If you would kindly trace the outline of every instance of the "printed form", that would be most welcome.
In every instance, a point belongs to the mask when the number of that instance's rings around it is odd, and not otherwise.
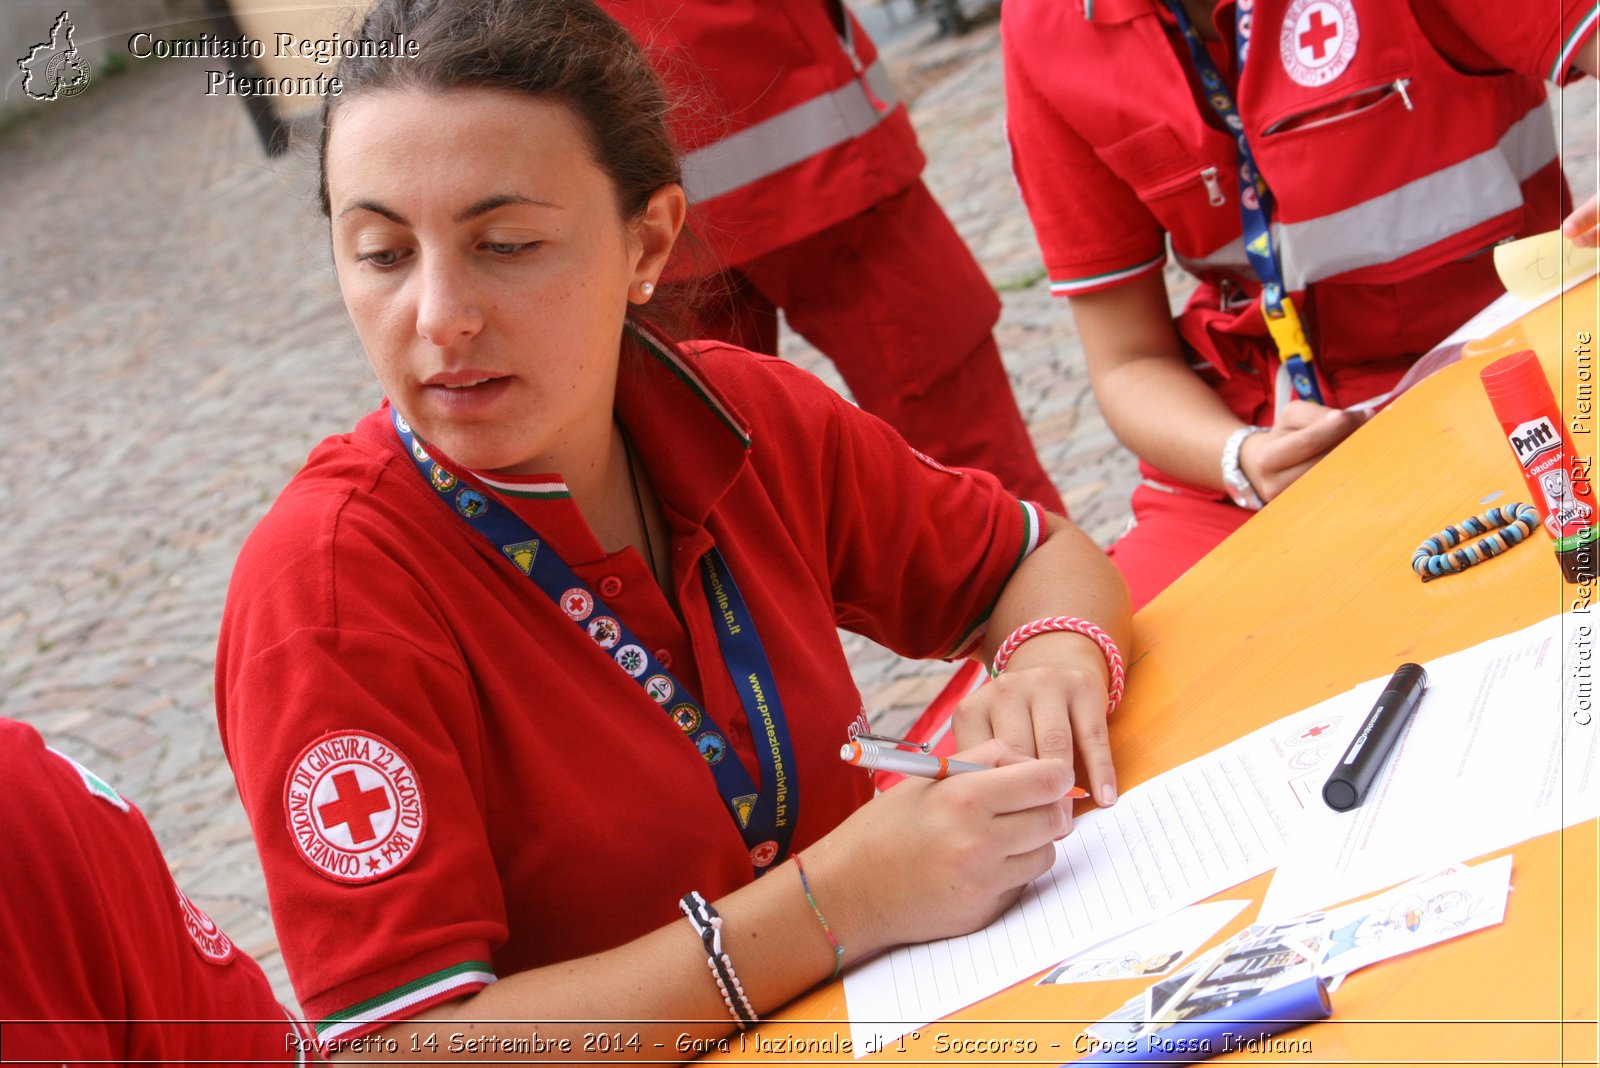
[[[1472,858],[1600,815],[1600,771],[1597,767],[1597,729],[1587,708],[1593,697],[1580,692],[1589,676],[1578,667],[1592,656],[1593,626],[1588,615],[1565,614],[1427,663],[1428,688],[1388,767],[1363,806],[1343,813],[1312,805],[1296,827],[1259,913],[1267,920],[1326,907],[1463,858]],[[1365,686],[1318,706],[1361,716],[1370,708],[1372,696],[1359,697]]]
[[[1111,809],[1094,809],[1075,820],[1072,834],[1058,844],[1055,866],[1027,888],[1018,903],[986,928],[965,936],[902,947],[846,972],[845,989],[855,1049],[879,1048],[924,1024],[958,1010],[1082,950],[1135,929],[1276,866],[1289,828],[1320,785],[1307,778],[1325,764],[1326,735],[1332,730],[1313,709],[1278,722],[1130,790]]]

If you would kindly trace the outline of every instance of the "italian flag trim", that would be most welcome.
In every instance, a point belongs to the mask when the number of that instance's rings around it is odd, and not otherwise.
[[[701,399],[738,438],[746,448],[750,446],[750,437],[745,428],[705,385],[691,367],[682,360],[674,346],[658,337],[641,325],[630,322],[625,326],[649,351],[666,365],[695,395]]]
[[[1560,84],[1562,79],[1573,63],[1573,55],[1584,42],[1587,36],[1600,18],[1600,2],[1579,22],[1566,39],[1558,56],[1550,71],[1549,80]]]
[[[474,471],[475,477],[497,491],[508,496],[529,499],[549,500],[571,498],[570,490],[566,483],[559,479],[549,479],[541,481],[511,482],[494,479]]]
[[[1023,512],[1024,528],[1023,543],[1008,575],[1007,582],[1022,563],[1039,545],[1043,535],[1044,517],[1038,505],[1025,501],[1019,501]],[[994,607],[993,603],[962,637],[944,659],[953,660],[969,655],[976,647],[986,632],[987,624]]]
[[[469,987],[479,988],[494,982],[496,977],[487,963],[470,960],[422,977],[386,993],[330,1015],[314,1026],[320,1043],[332,1043],[355,1032],[370,1030],[370,1025],[403,1018],[406,1010],[418,1007]]]
[[[1132,267],[1076,279],[1058,280],[1050,280],[1050,293],[1054,296],[1069,296],[1126,280],[1148,271],[1162,267],[1167,259],[1164,251],[1151,259]]]

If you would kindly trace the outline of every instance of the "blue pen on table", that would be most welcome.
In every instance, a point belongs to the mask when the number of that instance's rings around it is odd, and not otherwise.
[[[850,764],[871,771],[882,771],[895,774],[940,780],[953,775],[994,769],[989,766],[976,764],[918,751],[902,749],[859,738],[844,745],[840,753],[841,759]],[[1076,799],[1088,798],[1089,794],[1082,788],[1073,786],[1066,796]]]
[[[1070,1064],[1087,1065],[1163,1063],[1189,1063],[1227,1052],[1272,1051],[1266,1040],[1310,1022],[1327,1019],[1332,1013],[1331,999],[1321,978],[1312,977],[1168,1026],[1134,1039],[1105,1043],[1095,1052]]]

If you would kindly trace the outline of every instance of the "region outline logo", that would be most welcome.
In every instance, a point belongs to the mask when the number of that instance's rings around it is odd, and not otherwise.
[[[91,74],[88,64],[73,42],[74,26],[67,11],[63,10],[51,26],[48,39],[33,46],[15,62],[22,73],[21,87],[25,95],[31,99],[42,101],[52,101],[81,94],[89,85]]]

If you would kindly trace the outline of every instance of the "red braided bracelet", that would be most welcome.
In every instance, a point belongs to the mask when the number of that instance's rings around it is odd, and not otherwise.
[[[1110,680],[1108,690],[1108,715],[1116,709],[1123,695],[1125,680],[1124,661],[1114,640],[1104,631],[1094,624],[1074,617],[1054,616],[1033,621],[1018,628],[1002,642],[994,657],[992,674],[997,676],[1003,671],[1018,648],[1027,640],[1041,634],[1055,632],[1069,632],[1081,634],[1092,639],[1099,645],[1108,665]]]

